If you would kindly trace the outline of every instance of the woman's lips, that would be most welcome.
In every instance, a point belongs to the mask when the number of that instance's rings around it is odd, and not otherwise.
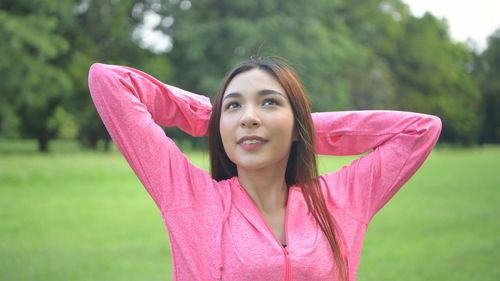
[[[238,144],[244,149],[248,150],[252,150],[258,148],[267,142],[264,138],[256,136],[246,136],[242,138],[241,137],[238,141]]]

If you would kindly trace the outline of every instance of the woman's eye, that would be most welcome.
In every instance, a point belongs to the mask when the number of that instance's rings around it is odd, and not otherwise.
[[[264,100],[263,104],[264,106],[275,105],[279,105],[279,102],[274,99],[268,99]]]
[[[225,109],[232,109],[240,107],[238,106],[240,105],[236,102],[232,102],[228,103],[225,107]]]

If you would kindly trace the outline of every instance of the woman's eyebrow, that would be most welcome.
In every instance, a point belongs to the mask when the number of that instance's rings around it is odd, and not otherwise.
[[[285,97],[283,94],[277,91],[269,89],[265,89],[258,92],[259,97],[260,96],[273,95],[279,95]],[[242,94],[238,92],[233,92],[224,96],[223,100],[227,99],[228,98],[238,98],[242,97]]]
[[[242,94],[237,92],[232,92],[234,93],[230,93],[224,96],[223,99],[224,100],[228,99],[229,98],[237,98],[242,97]]]
[[[264,90],[259,91],[259,96],[272,95],[276,94],[284,97],[286,96],[281,93],[277,91],[269,89],[266,89]]]

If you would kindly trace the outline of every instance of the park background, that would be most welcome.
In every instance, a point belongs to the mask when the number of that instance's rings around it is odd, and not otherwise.
[[[499,198],[500,118],[500,29],[491,34],[484,50],[469,42],[458,42],[450,37],[447,21],[430,13],[416,17],[402,0],[287,0],[144,0],[0,0],[0,254],[0,280],[171,280],[171,263],[167,234],[158,211],[125,161],[111,142],[90,99],[87,82],[88,68],[95,62],[126,65],[140,69],[167,83],[213,98],[225,72],[238,63],[251,57],[279,56],[286,59],[297,71],[309,93],[313,111],[389,109],[414,111],[438,115],[443,123],[443,130],[437,147],[414,177],[374,219],[368,230],[359,268],[358,280],[500,280]],[[177,129],[165,130],[198,166],[207,168],[206,139],[192,139]],[[352,161],[354,157],[320,157],[321,172],[332,171]]]

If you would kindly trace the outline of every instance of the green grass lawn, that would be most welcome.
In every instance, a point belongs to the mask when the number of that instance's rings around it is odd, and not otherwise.
[[[121,155],[116,152],[108,153],[83,152],[67,153],[64,148],[59,152],[43,155],[27,151],[7,154],[5,148],[0,155],[0,280],[171,280],[171,263],[168,237],[159,212]],[[388,280],[500,280],[500,226],[499,222],[500,146],[470,149],[436,149],[419,171],[372,221],[366,237],[358,273],[358,281]],[[322,172],[335,170],[351,161],[352,157],[321,157],[320,168]],[[198,165],[207,168],[208,156],[200,153],[190,153],[189,158]]]

